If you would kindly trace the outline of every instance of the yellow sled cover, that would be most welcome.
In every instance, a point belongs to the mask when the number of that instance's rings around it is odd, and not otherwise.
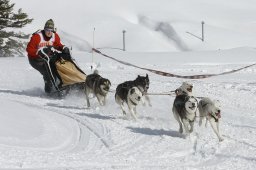
[[[73,84],[85,82],[86,78],[86,74],[85,74],[79,70],[75,64],[69,61],[62,59],[55,63],[57,71],[60,76],[62,80],[62,85],[63,87],[67,85],[71,85]]]

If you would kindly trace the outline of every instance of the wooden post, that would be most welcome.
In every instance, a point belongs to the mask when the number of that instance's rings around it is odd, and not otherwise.
[[[121,31],[123,32],[123,51],[125,51],[125,35],[126,31],[125,30]]]

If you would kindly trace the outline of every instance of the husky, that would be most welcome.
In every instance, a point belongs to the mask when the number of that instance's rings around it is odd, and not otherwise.
[[[127,91],[127,93],[128,94],[122,94],[127,97],[121,99],[119,95],[115,95],[115,99],[117,103],[118,104],[119,104],[123,112],[123,115],[127,115],[124,108],[124,103],[126,103],[130,112],[131,116],[135,119],[133,120],[137,120],[137,116],[136,106],[143,100],[142,96],[143,96],[142,92],[135,86],[131,88]],[[126,92],[126,91],[122,91],[125,92]]]
[[[199,101],[199,116],[200,114],[199,126],[203,125],[202,124],[202,121],[205,117],[206,119],[205,127],[206,125],[207,127],[207,121],[209,121],[213,130],[217,136],[220,142],[224,140],[222,136],[220,135],[219,130],[219,120],[221,117],[221,105],[219,101],[217,100],[212,100],[209,98],[204,98]]]
[[[129,89],[133,87],[137,87],[141,92],[143,96],[146,100],[148,102],[149,106],[152,106],[149,98],[147,94],[147,92],[149,88],[149,78],[147,73],[146,76],[142,76],[138,75],[136,79],[132,81],[127,81],[122,83],[117,86],[116,91],[115,98],[118,97],[122,100],[126,100]],[[145,105],[145,101],[143,98],[143,105]]]
[[[183,133],[183,126],[184,128],[186,133],[188,134],[192,132],[193,132],[194,122],[196,115],[197,108],[198,104],[198,102],[196,98],[192,96],[182,94],[177,96],[176,97],[174,101],[172,111],[174,115],[174,118],[178,121],[179,125],[179,132],[182,133]]]
[[[192,96],[193,84],[187,82],[183,82],[181,86],[177,89],[175,91],[176,96],[181,95],[185,95]]]
[[[109,91],[111,84],[111,83],[108,79],[104,78],[99,75],[97,70],[95,70],[93,74],[87,75],[85,82],[85,92],[87,103],[87,107],[90,107],[89,96],[90,93],[93,93],[94,97],[95,95],[97,99],[100,104],[100,105],[104,106],[106,103],[106,97]]]

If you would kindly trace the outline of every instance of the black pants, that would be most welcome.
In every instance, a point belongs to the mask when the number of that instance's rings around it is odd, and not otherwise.
[[[56,77],[57,77],[56,74],[56,68],[54,64],[55,63],[50,62],[50,66],[51,70],[50,70],[48,65],[47,62],[40,58],[34,59],[30,59],[29,57],[29,62],[32,67],[40,72],[43,76],[44,81],[49,83],[50,82],[55,83]]]

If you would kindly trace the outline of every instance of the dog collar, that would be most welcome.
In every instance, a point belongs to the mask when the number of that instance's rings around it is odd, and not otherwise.
[[[214,114],[210,113],[207,114],[216,120],[215,121],[215,122],[219,122],[218,121],[221,116],[219,112],[216,116]]]
[[[138,104],[136,103],[130,99],[129,99],[132,104],[136,106]]]

